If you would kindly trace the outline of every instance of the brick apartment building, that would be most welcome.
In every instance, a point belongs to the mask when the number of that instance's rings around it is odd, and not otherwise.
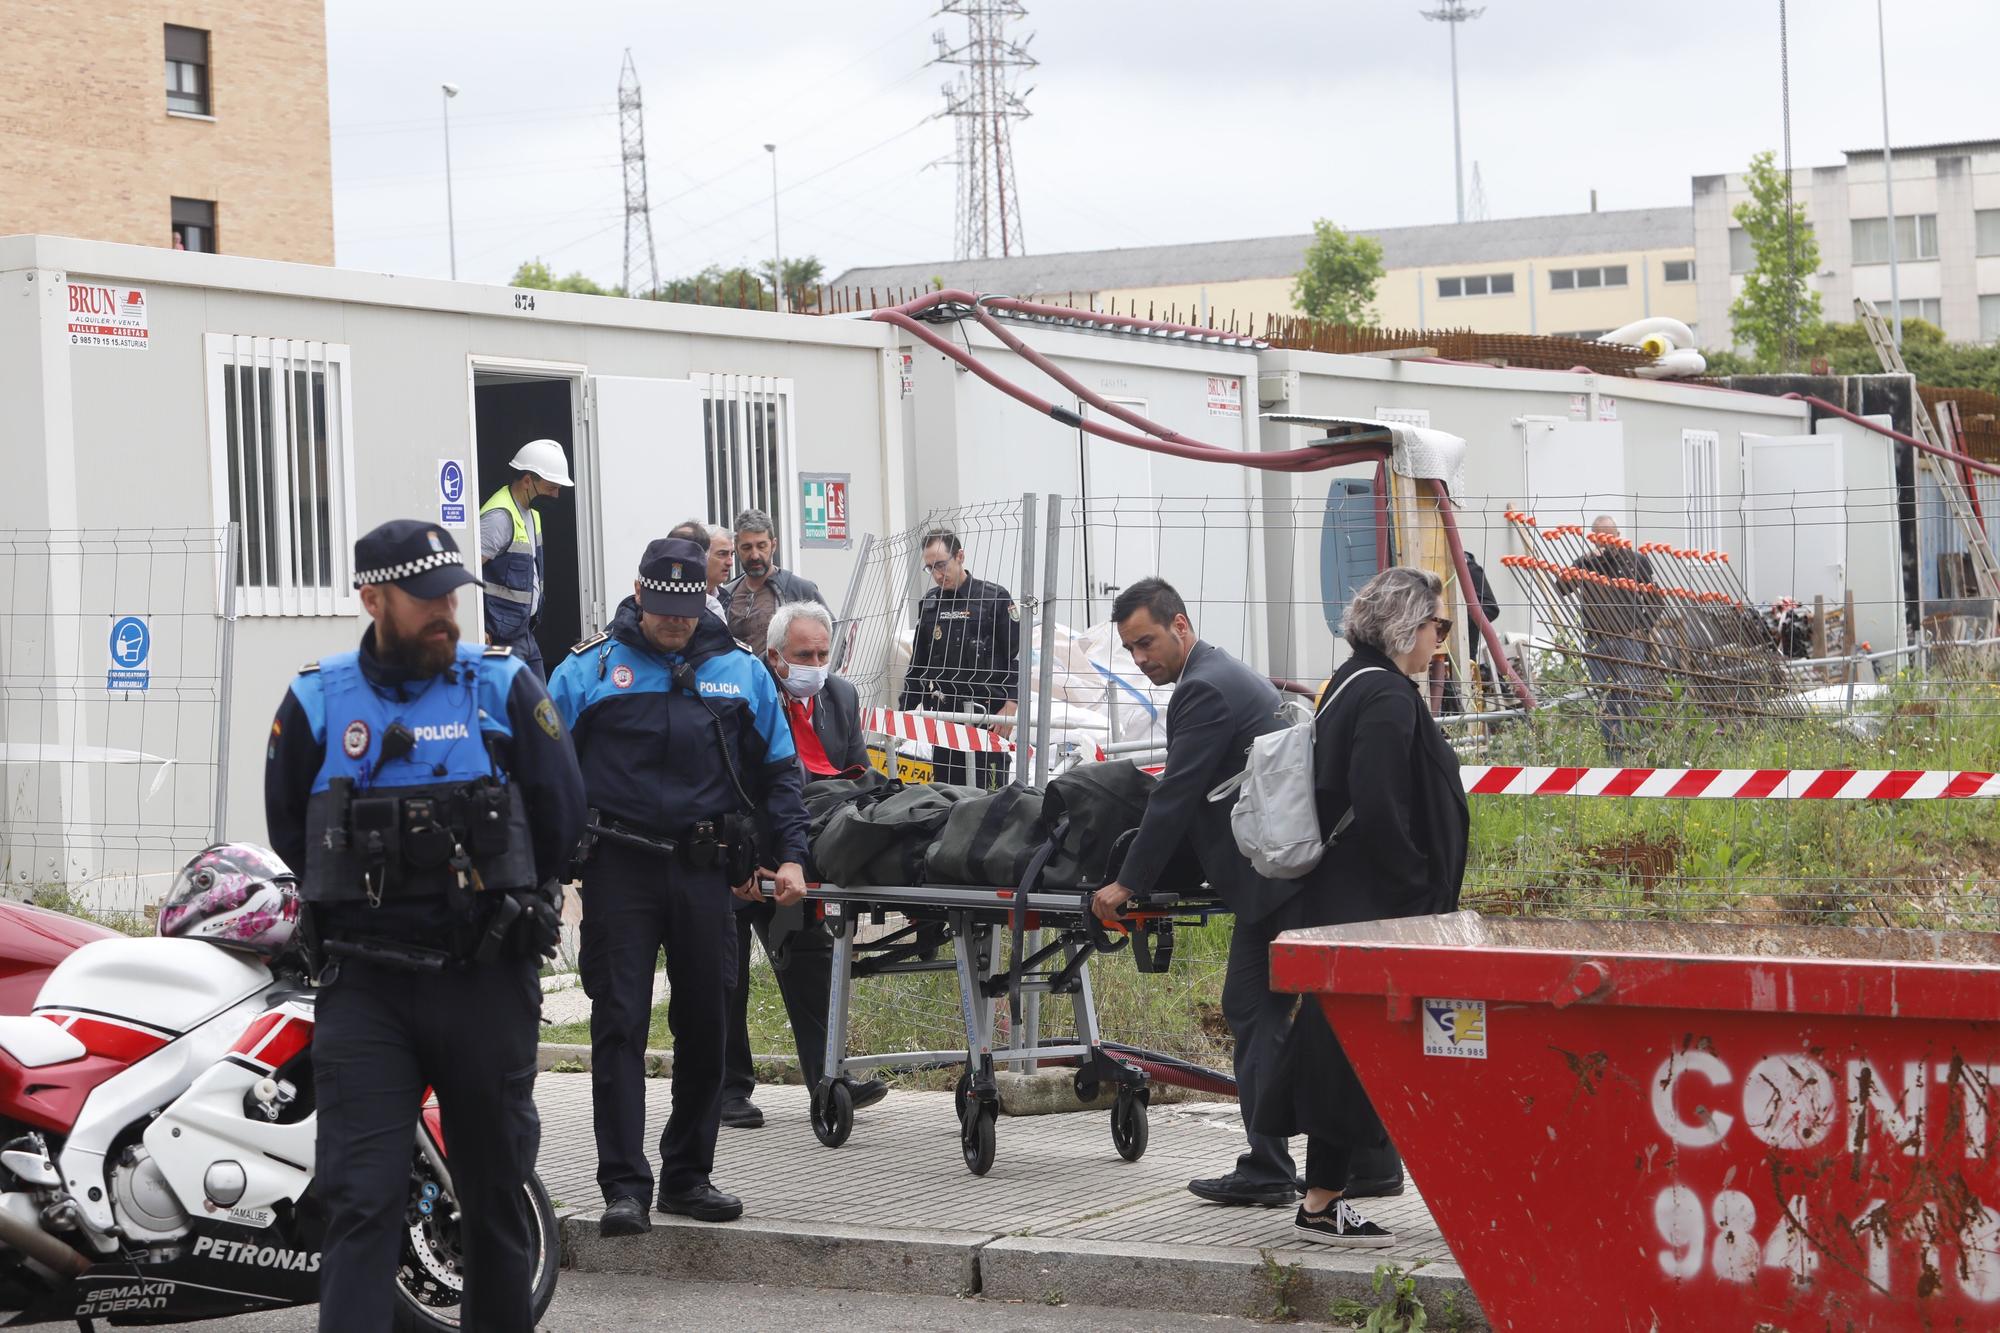
[[[0,234],[38,233],[322,264],[334,262],[325,21],[322,0],[5,0],[4,11],[9,93],[0,102]]]

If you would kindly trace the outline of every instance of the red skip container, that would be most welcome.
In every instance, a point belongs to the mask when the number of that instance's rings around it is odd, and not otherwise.
[[[1507,1330],[1685,1330],[1712,1333],[2000,1329],[2000,936],[1882,929],[1488,919],[1471,912],[1287,933],[1272,948],[1274,987],[1318,997],[1494,1327]]]

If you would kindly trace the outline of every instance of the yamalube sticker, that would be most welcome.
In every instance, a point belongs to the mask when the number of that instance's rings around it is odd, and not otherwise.
[[[1421,1002],[1423,1053],[1427,1056],[1483,1059],[1487,1058],[1487,1021],[1486,1002],[1478,1000],[1426,999]]]

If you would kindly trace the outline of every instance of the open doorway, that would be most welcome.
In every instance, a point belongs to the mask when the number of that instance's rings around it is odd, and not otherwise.
[[[581,471],[576,435],[579,385],[577,377],[513,368],[503,370],[474,364],[472,387],[476,468],[482,502],[515,479],[509,461],[523,444],[536,439],[552,439],[561,444],[578,487],[588,484]],[[540,508],[546,569],[544,602],[536,635],[547,669],[552,671],[583,636],[582,587],[579,557],[578,488],[569,488]]]

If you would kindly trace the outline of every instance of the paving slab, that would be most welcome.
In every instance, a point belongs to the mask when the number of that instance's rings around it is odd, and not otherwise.
[[[976,1256],[981,1290],[988,1282],[986,1253],[1011,1299],[1043,1301],[1056,1286],[1065,1300],[1113,1304],[1097,1289],[1142,1256],[1156,1277],[1123,1286],[1148,1308],[1244,1313],[1245,1275],[1270,1251],[1278,1264],[1301,1263],[1306,1287],[1323,1310],[1334,1294],[1363,1294],[1343,1284],[1383,1263],[1426,1264],[1418,1279],[1440,1300],[1447,1289],[1467,1315],[1477,1308],[1413,1181],[1401,1197],[1363,1201],[1363,1211],[1398,1234],[1394,1248],[1338,1257],[1292,1232],[1292,1209],[1218,1208],[1186,1193],[1187,1179],[1227,1171],[1244,1141],[1234,1106],[1199,1104],[1152,1107],[1149,1151],[1137,1162],[1124,1162],[1114,1150],[1107,1112],[1004,1118],[998,1123],[996,1161],[988,1176],[975,1177],[964,1167],[950,1093],[896,1092],[857,1114],[851,1139],[839,1149],[825,1149],[810,1131],[808,1094],[802,1087],[765,1085],[755,1095],[767,1121],[760,1130],[722,1130],[713,1181],[745,1201],[745,1222],[703,1229],[777,1237],[823,1237],[828,1252],[853,1251],[860,1273],[935,1282],[962,1250]],[[603,1203],[595,1182],[589,1075],[546,1073],[536,1083],[543,1124],[540,1171],[554,1198],[577,1213],[565,1223],[580,1261],[612,1271],[666,1270],[711,1280],[744,1270],[722,1240],[688,1238],[697,1223],[656,1229],[650,1237],[604,1242],[595,1237],[594,1210]],[[808,1249],[797,1282],[846,1287],[849,1264]],[[648,1080],[648,1145],[656,1143],[670,1106],[671,1080]],[[893,1248],[905,1241],[935,1249],[905,1267]],[[789,1282],[781,1265],[758,1269],[758,1281]],[[641,1257],[629,1262],[605,1251],[622,1245]],[[896,1287],[889,1290],[958,1290],[962,1287]],[[1221,1293],[1195,1305],[1200,1290]]]

